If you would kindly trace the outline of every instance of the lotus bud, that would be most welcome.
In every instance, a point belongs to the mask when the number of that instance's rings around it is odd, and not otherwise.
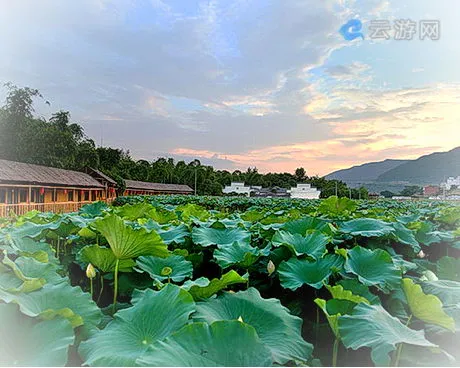
[[[171,267],[169,267],[165,266],[167,267],[163,267],[161,271],[161,276],[169,276],[172,272],[173,271]]]
[[[267,269],[269,276],[275,271],[275,267],[274,263],[270,260],[267,265]]]
[[[425,258],[426,255],[425,254],[422,249],[421,251],[420,249],[420,251],[417,255],[418,258]]]
[[[424,272],[423,271],[423,275],[420,279],[420,280],[425,281],[438,281],[438,276],[437,278],[436,274],[429,270],[428,270]]]
[[[96,277],[96,269],[94,267],[91,263],[89,263],[86,269],[86,274],[87,278],[92,279]]]
[[[237,320],[238,320],[238,321],[243,323],[244,322],[242,318],[242,316],[239,316]]]

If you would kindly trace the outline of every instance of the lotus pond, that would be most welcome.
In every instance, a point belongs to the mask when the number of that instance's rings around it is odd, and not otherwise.
[[[83,207],[78,213],[61,214],[31,212],[23,216],[0,220],[0,364],[4,366],[294,366],[431,366],[458,366],[460,362],[460,206],[445,202],[352,201],[345,198],[307,201],[297,200],[178,196],[120,197],[112,207],[100,202]]]

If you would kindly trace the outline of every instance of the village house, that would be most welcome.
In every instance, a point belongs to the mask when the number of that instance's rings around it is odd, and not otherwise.
[[[8,216],[12,212],[19,215],[32,210],[62,212],[77,211],[82,205],[100,200],[109,202],[116,197],[114,187],[105,182],[99,181],[90,174],[81,172],[5,160],[0,160],[0,217]]]
[[[291,198],[308,199],[319,199],[320,197],[321,192],[317,188],[311,187],[311,184],[297,184],[297,186],[292,188],[287,192],[291,194]]]

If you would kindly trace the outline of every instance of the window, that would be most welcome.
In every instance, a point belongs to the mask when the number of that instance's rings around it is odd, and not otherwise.
[[[23,203],[26,202],[27,202],[27,190],[25,189],[21,189],[19,192],[19,202]]]
[[[67,199],[70,203],[70,201],[74,201],[74,192],[73,190],[69,190],[67,194]]]
[[[89,191],[84,191],[84,201],[89,201]]]
[[[96,193],[97,195],[96,191],[91,191],[91,199],[92,201],[96,201]]]
[[[6,190],[4,189],[0,189],[0,203],[5,203],[6,197]]]

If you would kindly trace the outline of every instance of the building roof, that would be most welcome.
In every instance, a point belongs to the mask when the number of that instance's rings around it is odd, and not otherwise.
[[[93,173],[109,183],[115,185],[117,185],[117,182],[113,179],[106,175],[102,172],[93,168],[90,167],[86,168],[90,171],[94,172]]]
[[[125,179],[126,187],[127,190],[144,190],[148,191],[169,192],[192,193],[193,191],[188,185],[174,184],[170,184],[156,183],[128,180]]]
[[[58,186],[104,188],[96,179],[85,173],[74,171],[38,165],[4,160],[0,160],[0,183],[5,184],[45,185],[54,185]]]

